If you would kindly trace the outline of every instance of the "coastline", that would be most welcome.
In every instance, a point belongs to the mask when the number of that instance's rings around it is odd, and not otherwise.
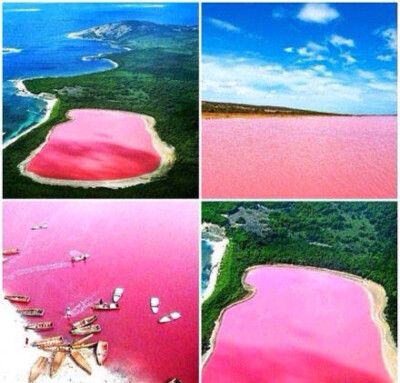
[[[53,126],[48,133],[44,142],[39,147],[32,151],[28,157],[18,165],[19,170],[22,175],[30,178],[34,181],[43,184],[48,185],[77,187],[88,188],[104,187],[112,189],[124,188],[148,183],[157,179],[163,178],[172,167],[176,158],[175,153],[175,149],[164,142],[158,135],[154,127],[156,123],[155,119],[149,116],[125,111],[118,111],[121,113],[128,113],[137,115],[144,121],[146,130],[151,137],[153,146],[160,156],[160,163],[157,169],[150,173],[144,174],[140,176],[116,180],[99,180],[95,181],[75,180],[55,179],[42,177],[31,172],[27,171],[26,167],[30,160],[37,155],[48,142],[53,131],[58,125]]]
[[[41,94],[37,95],[32,93],[28,91],[24,83],[25,80],[32,80],[40,78],[43,78],[43,76],[37,76],[39,77],[24,78],[20,79],[10,80],[16,88],[18,90],[17,95],[24,97],[28,97],[41,99],[47,103],[46,108],[46,112],[43,118],[33,125],[26,130],[4,143],[3,144],[3,150],[16,141],[21,137],[39,126],[43,123],[47,121],[50,116],[52,109],[56,103],[58,99],[53,95],[43,95]],[[118,63],[108,58],[102,57],[105,53],[99,53],[98,55],[92,56],[83,56],[81,61],[103,60],[107,61],[111,63],[112,67],[99,71],[100,72],[111,70],[118,68]],[[88,40],[80,37],[72,37],[79,32],[73,32],[68,34],[67,33],[67,37],[73,39],[77,39]],[[130,50],[130,48],[121,47],[114,45],[116,44],[108,43],[112,47],[117,47],[126,50]],[[65,76],[51,76],[56,78]],[[90,72],[91,73],[97,73],[98,71]],[[98,40],[92,39],[95,41],[101,41],[103,40]],[[81,75],[87,74],[83,72]]]
[[[17,313],[14,306],[3,298],[0,302],[3,324],[0,328],[0,336],[2,340],[0,348],[2,356],[2,367],[0,373],[0,380],[6,382],[24,383],[27,382],[30,370],[35,361],[41,356],[45,356],[50,357],[50,353],[42,351],[34,347],[29,346],[25,346],[25,338],[29,336],[29,341],[31,341],[42,338],[38,333],[25,331],[24,326],[27,322]],[[61,368],[53,378],[50,378],[48,368],[40,378],[40,382],[51,382],[60,383],[68,381],[72,381],[78,383],[94,383],[98,382],[111,383],[128,383],[129,379],[118,373],[112,372],[104,366],[100,366],[96,363],[93,351],[81,350],[83,355],[87,358],[92,368],[92,375],[88,375],[79,369],[70,358],[66,358]],[[18,368],[14,367],[18,364]]]
[[[249,272],[255,269],[265,267],[282,267],[299,268],[328,273],[348,279],[360,285],[367,295],[370,305],[370,315],[380,334],[382,358],[387,371],[393,382],[396,382],[397,376],[397,349],[388,324],[385,319],[384,310],[387,304],[387,296],[384,288],[377,283],[357,276],[349,273],[345,272],[310,266],[305,266],[289,264],[266,264],[248,267],[242,275],[241,281],[246,294],[242,299],[229,305],[222,310],[215,324],[210,340],[210,348],[202,356],[202,369],[209,360],[214,350],[217,339],[218,332],[222,322],[223,316],[227,310],[252,298],[256,293],[256,288],[246,283],[245,280]]]
[[[206,289],[202,295],[201,299],[202,303],[210,297],[213,292],[216,285],[218,275],[221,263],[229,242],[228,238],[222,234],[220,241],[213,241],[209,239],[205,239],[209,242],[213,249],[211,256],[211,271],[208,284]],[[201,231],[205,230],[213,226],[219,226],[209,223],[202,223],[201,227]]]
[[[24,83],[25,80],[29,80],[32,78],[25,78],[27,79],[10,80],[18,91],[17,95],[24,97],[28,97],[35,98],[43,100],[46,104],[46,110],[44,115],[42,119],[35,124],[30,127],[8,141],[3,144],[3,150],[13,143],[17,141],[21,137],[27,134],[31,131],[39,126],[48,120],[50,116],[52,111],[58,100],[57,98],[51,95],[42,93],[38,95],[36,95],[28,91]]]

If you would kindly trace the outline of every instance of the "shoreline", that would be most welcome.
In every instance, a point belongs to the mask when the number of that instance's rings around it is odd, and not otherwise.
[[[42,97],[41,94],[37,95],[29,92],[24,83],[25,80],[33,80],[41,78],[44,78],[44,76],[40,76],[36,77],[29,77],[27,78],[8,80],[12,82],[18,91],[17,94],[22,97],[29,97],[34,98],[41,99],[47,103],[46,108],[46,112],[43,118],[33,125],[26,130],[9,140],[3,143],[3,150],[16,141],[21,137],[39,126],[46,121],[50,117],[51,111],[54,106],[58,100],[54,95],[50,95],[54,98],[54,102],[52,105],[46,97]],[[108,53],[99,53],[98,55],[90,56],[82,56],[81,61],[104,60],[110,62],[112,66],[111,68],[107,68],[103,70],[86,73],[84,72],[78,75],[82,75],[95,73],[99,73],[118,68],[118,63],[108,58],[102,56]],[[126,47],[121,47],[112,43],[100,40],[92,40],[95,41],[101,41],[108,44],[113,48],[117,47],[127,51],[131,49]],[[73,37],[73,35],[80,32],[73,32],[68,34],[67,33],[67,37],[72,39],[91,40],[93,39],[86,39],[79,37]],[[66,77],[64,76],[50,76],[55,78]]]
[[[129,178],[113,180],[75,180],[57,179],[42,177],[32,172],[27,171],[26,167],[30,160],[37,155],[48,142],[54,129],[59,125],[57,124],[52,127],[48,133],[44,142],[30,153],[28,157],[18,165],[20,173],[36,182],[47,185],[89,188],[104,187],[112,189],[124,188],[148,183],[161,178],[165,176],[172,167],[176,159],[175,152],[175,148],[162,141],[155,129],[156,122],[154,118],[149,116],[125,111],[119,111],[117,112],[133,114],[140,117],[144,121],[146,130],[149,134],[154,148],[160,156],[160,163],[157,169],[152,172],[138,176]],[[69,110],[66,117],[69,117]]]
[[[258,268],[267,267],[299,268],[328,273],[351,280],[361,286],[367,295],[370,305],[370,315],[371,319],[376,326],[380,334],[381,352],[383,362],[389,375],[393,382],[396,382],[397,374],[397,349],[388,324],[385,319],[384,310],[387,304],[387,297],[385,289],[377,283],[349,273],[330,269],[311,266],[307,266],[288,264],[262,264],[264,265],[249,266],[242,275],[241,281],[246,294],[242,299],[229,305],[222,310],[215,324],[210,340],[210,348],[202,356],[202,369],[209,360],[214,350],[216,344],[218,332],[222,322],[223,316],[227,310],[252,298],[256,293],[256,288],[246,283],[245,280],[249,272]]]
[[[221,241],[212,241],[208,239],[204,239],[210,244],[213,249],[211,256],[211,271],[208,284],[206,289],[200,298],[202,303],[208,299],[212,294],[216,285],[217,279],[219,272],[221,263],[227,249],[229,242],[228,238],[222,235],[221,236]],[[218,226],[210,223],[203,223],[201,226],[201,232],[208,227]]]
[[[6,300],[2,299],[0,305],[4,324],[0,329],[0,336],[2,340],[1,353],[4,356],[2,362],[2,368],[0,372],[0,380],[6,382],[24,383],[27,382],[30,370],[35,361],[41,356],[50,357],[51,353],[42,351],[34,347],[25,345],[25,338],[29,336],[29,341],[31,341],[42,338],[40,334],[35,332],[26,332],[23,327],[27,322],[16,311],[14,306]],[[39,380],[42,382],[51,382],[60,383],[68,381],[72,381],[76,383],[94,383],[98,382],[111,383],[128,383],[129,379],[121,374],[112,371],[103,366],[98,366],[93,352],[86,350],[80,350],[87,359],[92,368],[92,375],[88,375],[79,369],[70,358],[66,358],[56,375],[52,378],[49,377],[49,366]],[[19,367],[15,368],[17,362]]]

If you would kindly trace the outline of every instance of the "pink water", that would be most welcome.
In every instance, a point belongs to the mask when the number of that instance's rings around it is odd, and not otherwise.
[[[363,117],[323,117],[203,119],[202,140],[202,163],[203,197],[208,198],[379,198],[396,198],[396,116],[365,116]]]
[[[121,310],[112,312],[98,312],[102,333],[94,338],[109,341],[110,349],[106,367],[126,373],[143,383],[160,383],[172,377],[178,377],[186,383],[198,382],[198,219],[197,202],[193,201],[117,201],[20,201],[4,202],[4,247],[20,247],[21,254],[4,263],[3,278],[5,292],[31,295],[30,306],[45,308],[44,320],[53,320],[56,329],[43,335],[60,334],[69,336],[70,323],[94,312],[89,306],[100,299],[109,301],[114,287],[122,287],[126,289],[120,302]],[[160,325],[156,322],[159,316],[151,313],[149,302],[151,296],[158,296],[160,300],[160,316],[175,310],[181,312],[182,318],[172,323]],[[87,261],[71,264],[68,252],[71,248],[90,253],[91,257]],[[45,222],[49,225],[47,230],[31,231],[30,226]],[[71,307],[73,316],[71,321],[63,317],[67,306]],[[29,332],[31,339],[37,338],[34,333]]]
[[[256,295],[249,300],[231,308],[224,314],[221,327],[218,333],[215,350],[203,371],[203,383],[228,383],[235,382],[258,383],[375,383],[391,382],[389,376],[385,369],[381,354],[380,335],[370,315],[370,306],[366,292],[356,283],[347,279],[324,272],[296,268],[264,267],[251,271],[246,278],[246,282],[257,289]]]
[[[146,131],[144,120],[137,115],[132,113],[116,111],[95,109],[78,109],[69,111],[68,115],[71,120],[60,124],[54,127],[49,140],[41,150],[27,165],[27,170],[43,177],[57,179],[80,180],[110,180],[130,178],[149,173],[157,169],[160,163],[160,156],[153,146],[150,134]]]

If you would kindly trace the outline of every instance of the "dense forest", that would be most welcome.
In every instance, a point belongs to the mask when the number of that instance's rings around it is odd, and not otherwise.
[[[136,22],[137,28],[124,28],[129,32],[117,39],[115,35],[106,35],[105,41],[122,44],[132,50],[103,56],[118,63],[118,68],[98,73],[68,77],[42,78],[23,81],[28,90],[35,94],[46,93],[55,94],[58,100],[48,121],[44,123],[3,150],[3,190],[5,198],[155,198],[163,197],[176,198],[196,198],[198,193],[198,27],[163,26],[147,22]],[[17,167],[35,149],[44,141],[48,133],[55,124],[65,121],[67,111],[74,108],[100,108],[135,112],[152,116],[156,121],[155,129],[162,140],[175,148],[176,162],[165,178],[149,183],[123,189],[113,190],[105,188],[86,189],[61,186],[52,186],[39,184],[21,175]],[[138,39],[134,39],[138,29],[142,31]]]
[[[275,106],[263,106],[243,104],[229,103],[218,102],[202,101],[202,111],[203,115],[212,117],[213,114],[218,115],[242,115],[246,116],[251,115],[278,116],[286,115],[290,116],[322,115],[336,115],[332,113],[328,113],[283,107]]]
[[[377,282],[385,288],[388,298],[385,314],[395,340],[397,337],[397,203],[387,202],[205,202],[202,208],[202,222],[211,222],[225,227],[230,242],[221,264],[220,271],[214,293],[202,304],[202,348],[203,354],[209,347],[210,337],[217,319],[223,308],[244,297],[246,293],[241,283],[241,278],[247,268],[255,265],[281,263],[320,267],[347,272]],[[257,226],[263,226],[263,231],[256,230]]]

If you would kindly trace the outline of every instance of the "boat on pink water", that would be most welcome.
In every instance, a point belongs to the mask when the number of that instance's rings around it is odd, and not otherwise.
[[[334,383],[341,382],[364,383],[388,383],[392,381],[383,361],[380,331],[371,316],[371,304],[366,291],[361,284],[339,275],[320,270],[292,267],[265,266],[250,270],[244,281],[256,289],[251,298],[228,309],[224,314],[217,334],[213,351],[203,369],[203,383],[219,383],[239,382],[254,383],[266,382],[299,383]]]
[[[4,294],[23,293],[31,297],[32,305],[45,308],[44,320],[52,320],[54,325],[45,336],[63,336],[66,341],[82,339],[70,333],[72,324],[95,313],[102,330],[83,342],[108,341],[107,360],[102,369],[126,375],[131,381],[148,382],[164,382],[178,376],[184,383],[198,383],[198,351],[198,203],[194,201],[117,201],[113,203],[63,200],[59,201],[9,201],[4,206],[3,244],[5,248],[17,243],[24,243],[24,257],[16,257],[15,261],[3,264],[3,284]],[[101,300],[110,301],[117,286],[124,289],[123,295],[119,302],[122,309],[110,312],[93,311],[91,306]],[[81,249],[93,255],[88,262],[71,263],[67,254],[70,249]],[[169,324],[161,325],[157,322],[160,315],[179,310],[183,317]],[[31,222],[51,222],[51,230],[30,231]],[[149,307],[150,297],[159,297],[161,311],[156,316]],[[90,362],[94,374],[98,364],[94,360]],[[71,319],[65,316],[66,307],[70,307]],[[35,340],[35,334],[26,333]],[[14,308],[16,319],[20,318]]]
[[[42,147],[23,165],[23,173],[34,179],[50,183],[57,180],[72,181],[111,181],[129,179],[142,176],[153,172],[159,167],[161,159],[160,154],[154,146],[152,137],[147,128],[148,121],[140,115],[132,113],[119,111],[94,109],[75,109],[68,112],[69,120],[55,126]]]
[[[204,198],[394,198],[396,194],[396,116],[354,116],[352,117],[311,117],[204,119],[202,133],[202,190]]]

